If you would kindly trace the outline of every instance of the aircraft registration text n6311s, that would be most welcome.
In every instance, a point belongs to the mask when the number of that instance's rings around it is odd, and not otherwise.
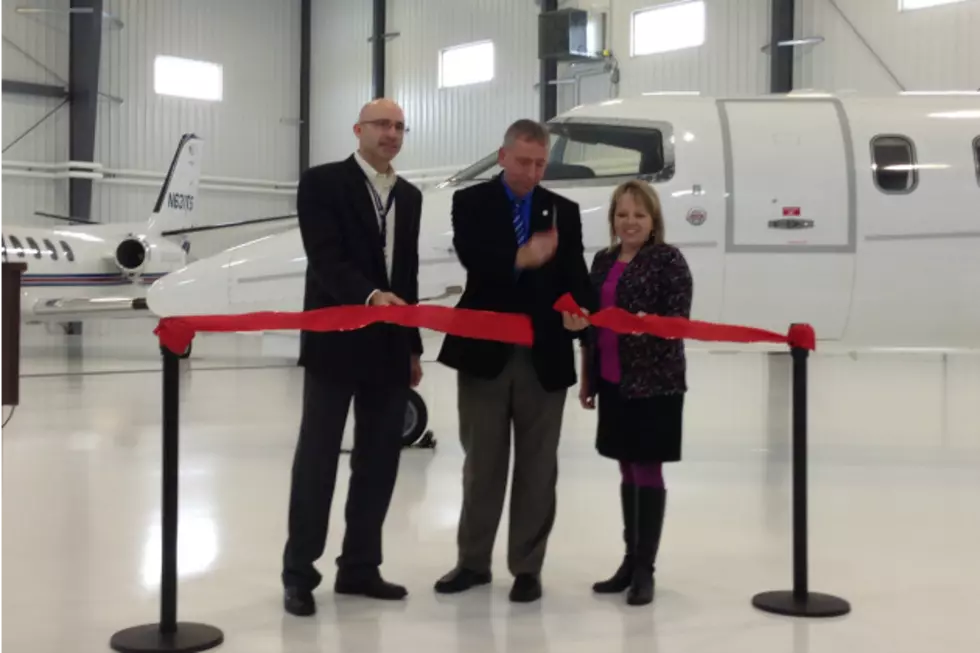
[[[849,348],[980,348],[980,93],[943,93],[868,97],[808,92],[750,98],[720,98],[659,94],[579,106],[548,121],[552,144],[543,185],[579,203],[587,261],[609,242],[608,208],[613,189],[624,180],[642,178],[655,188],[662,200],[667,240],[681,249],[694,275],[692,318],[786,331],[791,323],[811,323],[823,347],[840,345]],[[306,263],[297,228],[201,259],[154,282],[146,297],[151,310],[160,316],[302,309]],[[425,193],[420,240],[420,297],[453,304],[466,277],[453,248],[450,206],[456,189],[493,178],[499,171],[494,151]]]
[[[179,193],[175,192],[170,192],[167,196],[167,203],[169,208],[184,211],[193,211],[194,207],[194,196],[190,194]]]

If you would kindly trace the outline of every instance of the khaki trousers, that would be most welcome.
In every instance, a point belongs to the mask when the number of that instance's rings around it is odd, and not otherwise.
[[[540,574],[556,511],[557,452],[567,391],[546,392],[538,381],[529,349],[516,347],[510,360],[497,379],[485,380],[458,373],[458,405],[461,441],[465,456],[463,476],[463,502],[458,532],[459,566],[481,573],[490,571],[493,547],[502,511],[507,486],[513,426],[514,471],[511,495],[508,546],[508,566],[512,574]]]

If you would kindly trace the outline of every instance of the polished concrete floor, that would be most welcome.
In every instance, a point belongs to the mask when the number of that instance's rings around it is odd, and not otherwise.
[[[504,538],[499,538],[494,585],[452,599],[434,596],[431,584],[453,564],[462,454],[457,441],[453,376],[435,363],[426,364],[422,389],[439,446],[434,450],[406,450],[386,530],[384,574],[410,588],[408,601],[395,605],[333,596],[329,582],[342,531],[347,470],[342,467],[327,553],[318,617],[304,620],[282,614],[278,573],[285,528],[289,471],[299,418],[301,374],[288,359],[269,358],[251,335],[198,337],[193,358],[182,365],[179,579],[179,618],[215,624],[225,631],[223,650],[239,653],[416,651],[535,652],[656,651],[662,653],[856,653],[864,651],[970,653],[980,650],[980,356],[929,354],[816,355],[811,365],[810,587],[849,599],[854,611],[838,620],[808,621],[771,616],[751,607],[753,593],[792,586],[787,356],[691,352],[684,462],[667,467],[669,503],[654,606],[627,608],[620,597],[596,598],[589,583],[613,570],[620,556],[616,469],[592,447],[594,417],[569,400],[561,450],[559,513],[546,564],[543,601],[526,607],[508,604]],[[123,334],[92,329],[78,340],[32,330],[25,334],[21,404],[3,430],[3,650],[30,653],[104,651],[114,630],[158,619],[160,551],[160,372],[150,325],[136,325]]]

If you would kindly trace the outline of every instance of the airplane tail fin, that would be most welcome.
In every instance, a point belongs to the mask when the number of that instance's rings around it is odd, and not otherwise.
[[[149,230],[158,231],[166,225],[188,225],[195,211],[201,172],[200,172],[203,150],[203,141],[196,135],[190,133],[182,135],[153,210],[149,218]]]

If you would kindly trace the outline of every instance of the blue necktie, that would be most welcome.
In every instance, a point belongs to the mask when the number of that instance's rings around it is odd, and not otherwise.
[[[513,221],[516,234],[518,247],[523,246],[528,240],[527,226],[523,218],[522,212],[523,202],[514,202],[513,207]]]

